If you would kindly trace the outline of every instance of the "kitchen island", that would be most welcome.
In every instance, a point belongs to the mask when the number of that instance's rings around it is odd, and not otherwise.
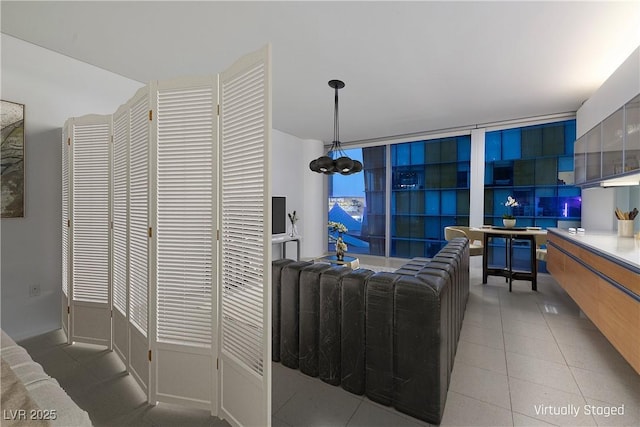
[[[633,237],[618,237],[614,232],[592,232],[588,231],[584,234],[573,234],[561,229],[552,228],[548,230],[547,259],[547,269],[589,318],[636,371],[640,374],[640,240]]]

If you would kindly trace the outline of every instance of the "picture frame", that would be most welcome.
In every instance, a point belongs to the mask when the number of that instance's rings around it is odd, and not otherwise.
[[[25,105],[9,101],[0,100],[0,112],[1,130],[0,153],[1,162],[0,179],[0,218],[24,218],[25,171],[24,167],[25,159],[25,148],[24,123]]]

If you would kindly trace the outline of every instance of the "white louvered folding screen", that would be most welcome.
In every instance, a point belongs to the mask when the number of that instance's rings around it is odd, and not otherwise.
[[[129,250],[130,262],[130,321],[146,338],[148,325],[148,229],[149,225],[148,214],[149,180],[148,161],[149,128],[148,109],[148,99],[146,96],[134,103],[131,108],[130,161],[130,244]]]
[[[211,308],[213,225],[212,199],[213,185],[212,131],[213,109],[211,87],[190,89],[164,90],[158,92],[157,237],[157,341],[190,345],[207,346],[211,344],[212,329]]]
[[[221,283],[221,382],[222,386],[221,407],[224,414],[239,425],[262,425],[270,419],[270,351],[268,335],[270,328],[270,241],[271,225],[269,173],[268,169],[270,148],[270,85],[269,46],[243,58],[221,75],[220,199],[221,231],[220,253]]]
[[[129,161],[128,157],[129,139],[129,113],[126,109],[120,114],[114,115],[113,156],[113,282],[113,306],[125,318],[127,314],[128,260],[128,183]]]
[[[110,211],[110,158],[111,116],[86,116],[78,119],[73,119],[71,144],[72,162],[72,291],[71,299],[72,340],[98,344],[111,345],[110,303],[110,235],[109,231]]]
[[[215,226],[216,122],[217,91],[215,78],[210,77],[201,79],[184,79],[168,82],[159,82],[157,87],[156,148],[156,246],[155,279],[156,355],[154,360],[156,376],[156,400],[177,403],[185,403],[209,409],[214,405],[214,318],[212,289],[216,275]]]
[[[62,192],[62,226],[61,230],[62,234],[62,302],[62,327],[68,339],[69,337],[69,312],[70,302],[69,303],[70,286],[70,200],[69,147],[69,137],[68,126],[65,124],[62,135],[62,180],[61,184]]]

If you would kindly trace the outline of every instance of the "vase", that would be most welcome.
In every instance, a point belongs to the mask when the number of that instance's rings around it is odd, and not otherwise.
[[[505,227],[510,228],[514,227],[516,223],[516,219],[508,219],[504,218],[503,221],[504,228]]]
[[[289,229],[289,233],[288,233],[290,237],[294,237],[298,235],[298,232],[297,227],[295,224],[291,224],[290,228]]]
[[[633,237],[634,225],[634,220],[618,220],[617,223],[617,235],[620,237]]]
[[[339,261],[343,261],[344,259],[344,252],[340,250],[336,250],[336,259]]]

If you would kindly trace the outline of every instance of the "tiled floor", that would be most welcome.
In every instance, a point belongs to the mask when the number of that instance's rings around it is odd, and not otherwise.
[[[640,426],[640,377],[597,330],[593,324],[581,314],[577,306],[548,274],[539,274],[537,293],[531,291],[530,282],[516,281],[511,294],[503,278],[490,277],[486,286],[481,284],[481,257],[474,257],[472,261],[470,294],[455,361],[442,426],[508,426],[551,425],[574,426]],[[285,367],[273,362],[272,406],[274,426],[412,426],[428,424],[381,405]],[[607,415],[604,411],[623,405],[624,415]],[[577,408],[578,415],[557,415],[553,413]]]
[[[134,426],[139,427],[159,427],[180,426],[207,427],[230,426],[226,422],[211,416],[209,411],[186,408],[163,404],[153,406],[146,404],[146,398],[131,376],[126,374],[124,366],[116,355],[102,347],[83,344],[67,345],[65,336],[60,329],[19,343],[26,348],[33,359],[42,365],[47,373],[56,379],[65,390],[80,407],[88,412],[93,424],[97,427],[107,426],[112,427]]]
[[[509,293],[503,279],[490,277],[487,285],[481,285],[480,258],[472,258],[471,289],[441,426],[485,426],[565,425],[570,426],[640,426],[640,377],[597,330],[549,275],[540,274],[537,294],[531,291],[529,282],[514,281],[514,291]],[[60,330],[21,343],[49,374],[56,378],[78,404],[89,413],[96,426],[215,426],[227,424],[203,411],[161,405],[154,407],[146,404],[144,397],[115,355],[99,347],[65,344]],[[273,426],[417,426],[425,423],[306,375],[273,363],[272,402]],[[602,411],[623,405],[624,415],[608,415]],[[553,414],[578,408],[578,415]],[[595,416],[584,412],[591,407],[601,412]],[[365,264],[373,264],[376,260],[367,260]]]

